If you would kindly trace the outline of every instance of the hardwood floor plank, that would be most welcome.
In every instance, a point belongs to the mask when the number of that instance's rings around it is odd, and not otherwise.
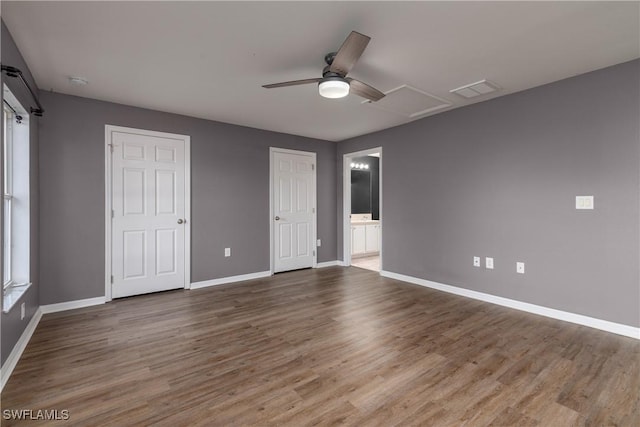
[[[190,291],[181,290],[121,299],[104,305],[44,315],[1,396],[3,409],[68,409],[70,421],[52,421],[46,425],[101,426],[238,426],[242,425],[459,426],[571,426],[640,426],[640,343],[636,340],[399,282],[359,268],[330,268],[296,271],[240,283]],[[1,425],[45,425],[40,421],[2,420]]]

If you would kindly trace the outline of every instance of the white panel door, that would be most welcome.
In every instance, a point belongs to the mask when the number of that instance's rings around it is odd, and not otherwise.
[[[311,267],[314,265],[315,253],[315,156],[309,154],[273,151],[272,165],[273,171],[272,181],[273,209],[273,248],[274,272],[279,272]]]
[[[123,132],[112,132],[112,257],[112,297],[116,298],[185,287],[185,145],[185,140]]]

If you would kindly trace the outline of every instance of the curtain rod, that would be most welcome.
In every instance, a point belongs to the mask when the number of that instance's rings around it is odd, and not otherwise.
[[[4,104],[12,111],[18,124],[22,123],[22,121],[23,117],[19,114],[18,113],[12,105],[5,99],[3,99]]]
[[[19,78],[23,84],[28,90],[36,104],[37,108],[30,107],[30,112],[36,116],[42,117],[44,111],[36,95],[29,84],[24,77],[22,71],[15,67],[3,65],[2,64],[1,69],[6,75],[10,77]]]

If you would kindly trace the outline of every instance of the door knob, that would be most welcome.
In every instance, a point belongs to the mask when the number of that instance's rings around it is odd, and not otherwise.
[[[182,219],[178,219],[177,222],[179,224],[183,224],[185,221]]]
[[[280,218],[279,216],[275,216],[275,220],[277,221],[281,219]]]

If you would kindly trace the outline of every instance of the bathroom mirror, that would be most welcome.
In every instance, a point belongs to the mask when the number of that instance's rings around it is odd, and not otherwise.
[[[374,220],[379,219],[379,158],[371,156],[364,156],[353,159],[351,171],[351,214],[371,214]]]
[[[361,214],[372,213],[371,204],[371,172],[368,170],[351,170],[351,214]]]

